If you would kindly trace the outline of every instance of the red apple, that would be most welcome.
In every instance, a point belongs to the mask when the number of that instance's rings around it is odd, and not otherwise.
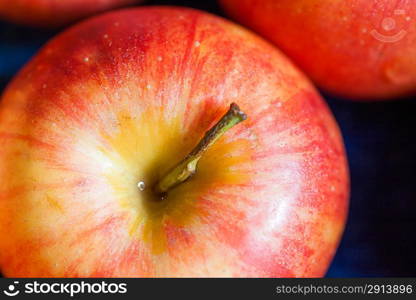
[[[280,277],[323,276],[331,260],[343,231],[347,210],[348,178],[346,158],[338,127],[326,105],[307,79],[274,47],[246,30],[215,16],[191,9],[151,7],[114,12],[90,19],[64,32],[47,44],[10,84],[3,95],[0,108],[0,267],[5,276],[105,276],[217,276]],[[218,121],[233,101],[237,103],[223,119]],[[213,129],[202,139],[209,127]]]
[[[355,99],[368,100],[387,99],[409,95],[416,92],[416,1],[364,0],[336,1],[332,0],[220,0],[223,6],[230,16],[251,28],[276,44],[288,55],[323,89],[340,96]]]
[[[134,3],[143,2],[140,0],[0,0],[0,18],[14,22],[27,25],[43,27],[53,27],[65,25],[78,19],[92,15],[110,9],[123,6]]]

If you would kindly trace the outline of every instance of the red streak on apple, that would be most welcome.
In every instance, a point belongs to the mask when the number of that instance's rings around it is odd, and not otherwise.
[[[0,267],[5,276],[106,276],[213,276],[284,277],[323,276],[332,258],[344,227],[347,212],[349,187],[347,162],[339,129],[326,105],[307,79],[277,49],[253,34],[221,18],[191,9],[168,7],[154,7],[119,11],[92,18],[73,27],[52,40],[24,67],[7,88],[0,104]],[[233,101],[248,115],[248,119],[232,128],[204,153],[193,177],[169,191],[165,199],[159,202],[151,187],[189,152],[226,111]],[[137,188],[140,181],[145,183],[145,190]]]
[[[262,35],[274,43],[309,75],[316,84],[330,93],[355,100],[382,100],[416,94],[416,1],[412,0],[396,1],[384,0],[224,0],[220,1],[226,12],[235,19]]]
[[[111,9],[135,3],[143,2],[140,0],[0,0],[0,18],[22,24],[40,27],[53,27],[65,25],[79,19]]]

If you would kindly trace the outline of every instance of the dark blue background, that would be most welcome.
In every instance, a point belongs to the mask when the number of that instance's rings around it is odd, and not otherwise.
[[[389,102],[359,103],[337,99],[325,96],[339,123],[344,137],[349,159],[352,186],[350,212],[346,230],[336,256],[327,275],[333,277],[390,276],[416,276],[416,157],[416,134],[415,129],[416,99],[402,99]],[[0,93],[19,68],[48,40],[60,30],[51,31],[28,28],[0,22]],[[183,5],[202,9],[222,15],[215,1],[167,1],[148,1],[149,4]]]

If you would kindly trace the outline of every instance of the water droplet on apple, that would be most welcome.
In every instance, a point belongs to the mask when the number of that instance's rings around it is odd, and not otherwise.
[[[143,181],[139,181],[137,185],[140,191],[144,191],[146,186],[144,182]]]

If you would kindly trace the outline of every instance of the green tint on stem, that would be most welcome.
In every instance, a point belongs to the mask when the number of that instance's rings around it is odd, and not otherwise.
[[[202,139],[192,151],[180,162],[163,176],[160,181],[155,184],[153,191],[163,199],[167,192],[187,180],[196,173],[198,162],[207,149],[212,145],[228,130],[237,124],[243,121],[247,118],[246,114],[242,112],[237,104],[232,103],[228,111],[212,128],[207,131]]]

